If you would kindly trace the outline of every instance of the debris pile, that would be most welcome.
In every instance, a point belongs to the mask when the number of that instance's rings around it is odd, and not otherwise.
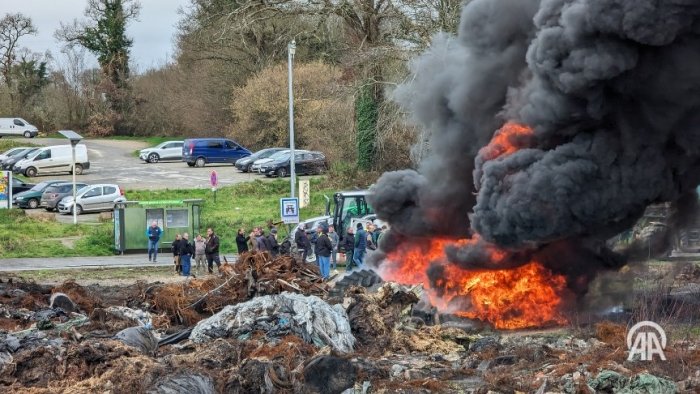
[[[476,393],[583,393],[606,392],[690,393],[700,391],[700,343],[691,326],[668,326],[669,342],[665,351],[667,362],[628,361],[625,340],[628,325],[609,322],[583,327],[527,331],[497,332],[455,317],[430,320],[417,317],[424,299],[421,286],[409,287],[387,282],[366,287],[347,287],[342,297],[309,295],[261,286],[248,296],[248,281],[239,281],[246,289],[240,294],[227,286],[247,271],[241,266],[227,265],[220,277],[177,284],[191,292],[179,303],[181,310],[193,310],[196,322],[180,322],[155,302],[171,285],[137,283],[128,287],[92,286],[84,287],[74,282],[55,287],[26,283],[0,283],[0,392],[27,393],[251,393]],[[259,254],[246,263],[256,283],[269,283],[268,269],[290,273]],[[311,290],[304,267],[295,271],[302,279],[289,278],[284,280]],[[207,308],[218,309],[212,316],[206,308],[184,308],[204,297]],[[280,293],[260,294],[258,289],[276,291]],[[209,300],[215,293],[217,304]],[[227,294],[231,301],[224,305]]]
[[[288,256],[273,257],[267,252],[249,252],[241,255],[235,264],[224,263],[220,269],[221,276],[210,277],[205,279],[194,279],[181,283],[173,283],[149,289],[147,293],[155,311],[166,313],[172,319],[171,323],[191,325],[221,310],[226,306],[249,300],[257,296],[279,294],[286,291],[307,295],[325,296],[328,292],[328,287],[320,274],[318,266],[300,261]]]

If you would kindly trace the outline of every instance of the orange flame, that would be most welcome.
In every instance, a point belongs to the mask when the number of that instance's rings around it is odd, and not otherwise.
[[[562,297],[566,290],[566,281],[564,276],[553,274],[540,263],[536,261],[530,261],[516,268],[495,270],[466,270],[456,265],[447,263],[444,250],[447,245],[462,247],[477,244],[478,238],[464,240],[455,241],[440,239],[432,240],[427,248],[419,245],[405,243],[387,256],[386,260],[380,267],[380,274],[384,279],[406,284],[423,284],[432,304],[442,311],[450,312],[465,317],[489,322],[499,329],[517,329],[567,324],[560,311]],[[431,285],[426,272],[432,263],[441,265],[444,270],[442,276]],[[491,261],[497,264],[508,254],[492,245],[482,246],[487,248]]]
[[[514,153],[518,150],[522,148],[523,142],[533,136],[533,130],[529,127],[525,125],[513,122],[507,122],[495,134],[488,145],[480,149],[479,154],[485,160],[492,160],[502,156],[506,156]]]

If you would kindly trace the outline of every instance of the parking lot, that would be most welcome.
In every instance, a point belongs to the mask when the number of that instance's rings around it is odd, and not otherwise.
[[[88,153],[91,167],[81,175],[77,176],[77,180],[89,183],[115,183],[126,189],[156,189],[199,188],[210,187],[210,177],[212,170],[216,170],[220,187],[258,179],[270,179],[257,174],[241,173],[231,165],[208,165],[202,168],[188,167],[186,163],[178,161],[164,162],[153,164],[147,164],[134,155],[134,151],[148,147],[144,142],[138,141],[116,140],[95,140],[89,139],[84,141],[88,149]],[[27,142],[43,145],[59,145],[68,143],[65,139],[37,138],[28,140],[19,138],[15,140],[20,143]],[[71,174],[53,174],[29,179],[33,184],[44,180],[59,179],[71,180]]]

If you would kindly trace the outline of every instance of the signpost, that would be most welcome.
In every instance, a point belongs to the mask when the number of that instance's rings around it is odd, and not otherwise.
[[[310,182],[307,178],[306,180],[299,180],[299,188],[300,208],[304,208],[310,206]]]
[[[215,170],[214,169],[211,173],[210,178],[210,183],[212,187],[212,190],[214,194],[214,202],[216,202],[216,194],[218,183],[218,178],[217,174]]]
[[[280,198],[280,209],[281,217],[282,221],[286,224],[292,224],[299,223],[299,198]]]

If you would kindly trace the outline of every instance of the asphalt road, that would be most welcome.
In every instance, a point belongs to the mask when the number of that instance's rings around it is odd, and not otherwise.
[[[210,173],[216,169],[219,186],[224,186],[259,179],[270,179],[258,174],[241,173],[232,165],[210,165],[200,168],[189,167],[186,163],[179,161],[161,162],[154,164],[145,163],[133,155],[133,151],[148,147],[144,142],[123,140],[93,140],[89,139],[84,141],[88,149],[88,154],[91,165],[89,170],[77,176],[76,180],[92,184],[99,183],[115,183],[126,189],[147,189],[210,188]],[[29,140],[19,138],[14,140],[20,143],[27,142],[43,145],[55,145],[66,144],[66,139],[36,138]],[[31,182],[36,183],[46,180],[60,179],[71,180],[71,174],[52,174],[31,178]]]
[[[113,268],[120,267],[170,266],[173,266],[171,254],[168,252],[159,253],[159,258],[157,263],[149,262],[147,254],[132,254],[113,256],[85,257],[63,257],[41,258],[19,258],[1,259],[2,265],[0,268],[0,272],[12,272],[51,269],[92,268],[109,267]],[[235,254],[226,254],[225,257],[230,262],[234,262],[237,257]],[[223,264],[224,253],[220,257]]]

